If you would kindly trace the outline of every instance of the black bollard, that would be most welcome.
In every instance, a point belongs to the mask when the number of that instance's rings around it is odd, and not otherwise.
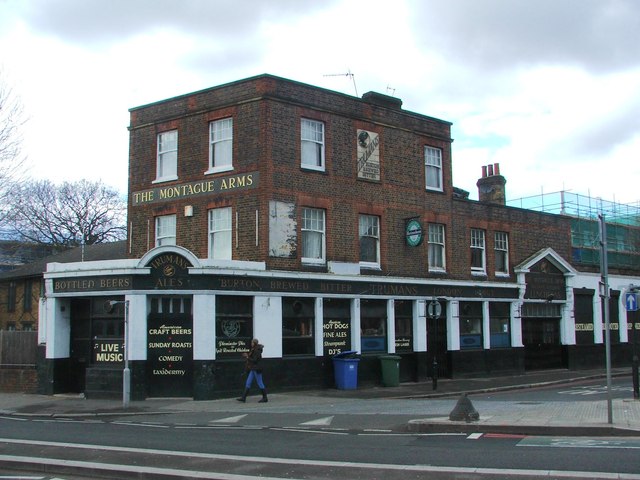
[[[634,355],[632,359],[632,378],[633,392],[633,396],[636,400],[640,399],[639,371],[639,363],[638,356]]]
[[[437,390],[438,376],[438,366],[436,357],[434,355],[432,370],[432,387],[434,391]]]
[[[450,412],[449,419],[452,421],[467,421],[465,422],[478,421],[479,419],[479,413],[475,409],[466,394],[463,394],[458,401],[454,409]]]

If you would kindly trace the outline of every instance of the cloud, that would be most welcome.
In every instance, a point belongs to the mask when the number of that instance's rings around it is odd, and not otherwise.
[[[415,16],[415,30],[425,48],[436,48],[443,57],[488,72],[517,66],[534,65],[572,64],[594,73],[617,71],[640,65],[637,47],[640,43],[640,3],[635,0],[535,0],[455,0],[451,1],[429,0],[415,3],[414,8],[419,12]]]
[[[108,0],[31,0],[25,13],[25,20],[37,31],[58,37],[70,43],[108,44],[123,41],[142,32],[167,30],[200,37],[204,43],[212,39],[223,40],[239,39],[243,35],[253,36],[264,21],[285,16],[292,17],[309,14],[315,9],[323,8],[334,2],[329,0],[310,3],[294,0],[263,1],[259,0],[234,0],[220,1],[198,0]]]
[[[623,111],[619,111],[610,117],[599,119],[599,121],[572,138],[568,144],[568,148],[572,150],[571,154],[604,157],[609,155],[617,148],[631,141],[640,135],[640,119],[637,112],[640,111],[640,102],[637,98],[636,101]],[[631,157],[628,162],[632,162]]]

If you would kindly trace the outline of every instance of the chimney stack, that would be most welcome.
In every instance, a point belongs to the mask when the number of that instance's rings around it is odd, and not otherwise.
[[[482,202],[501,205],[505,205],[506,201],[505,189],[506,179],[500,174],[499,163],[486,166],[482,166],[482,177],[477,181],[477,185],[479,194],[479,201]]]

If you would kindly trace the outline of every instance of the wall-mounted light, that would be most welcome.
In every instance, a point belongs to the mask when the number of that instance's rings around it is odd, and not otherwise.
[[[184,207],[184,216],[187,217],[192,217],[193,215],[193,206],[189,205],[188,205]]]

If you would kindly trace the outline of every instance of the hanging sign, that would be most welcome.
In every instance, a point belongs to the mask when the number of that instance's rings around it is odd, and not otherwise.
[[[417,219],[412,219],[407,221],[405,229],[405,236],[407,245],[414,247],[418,246],[422,243],[423,239],[423,231],[422,226]]]

